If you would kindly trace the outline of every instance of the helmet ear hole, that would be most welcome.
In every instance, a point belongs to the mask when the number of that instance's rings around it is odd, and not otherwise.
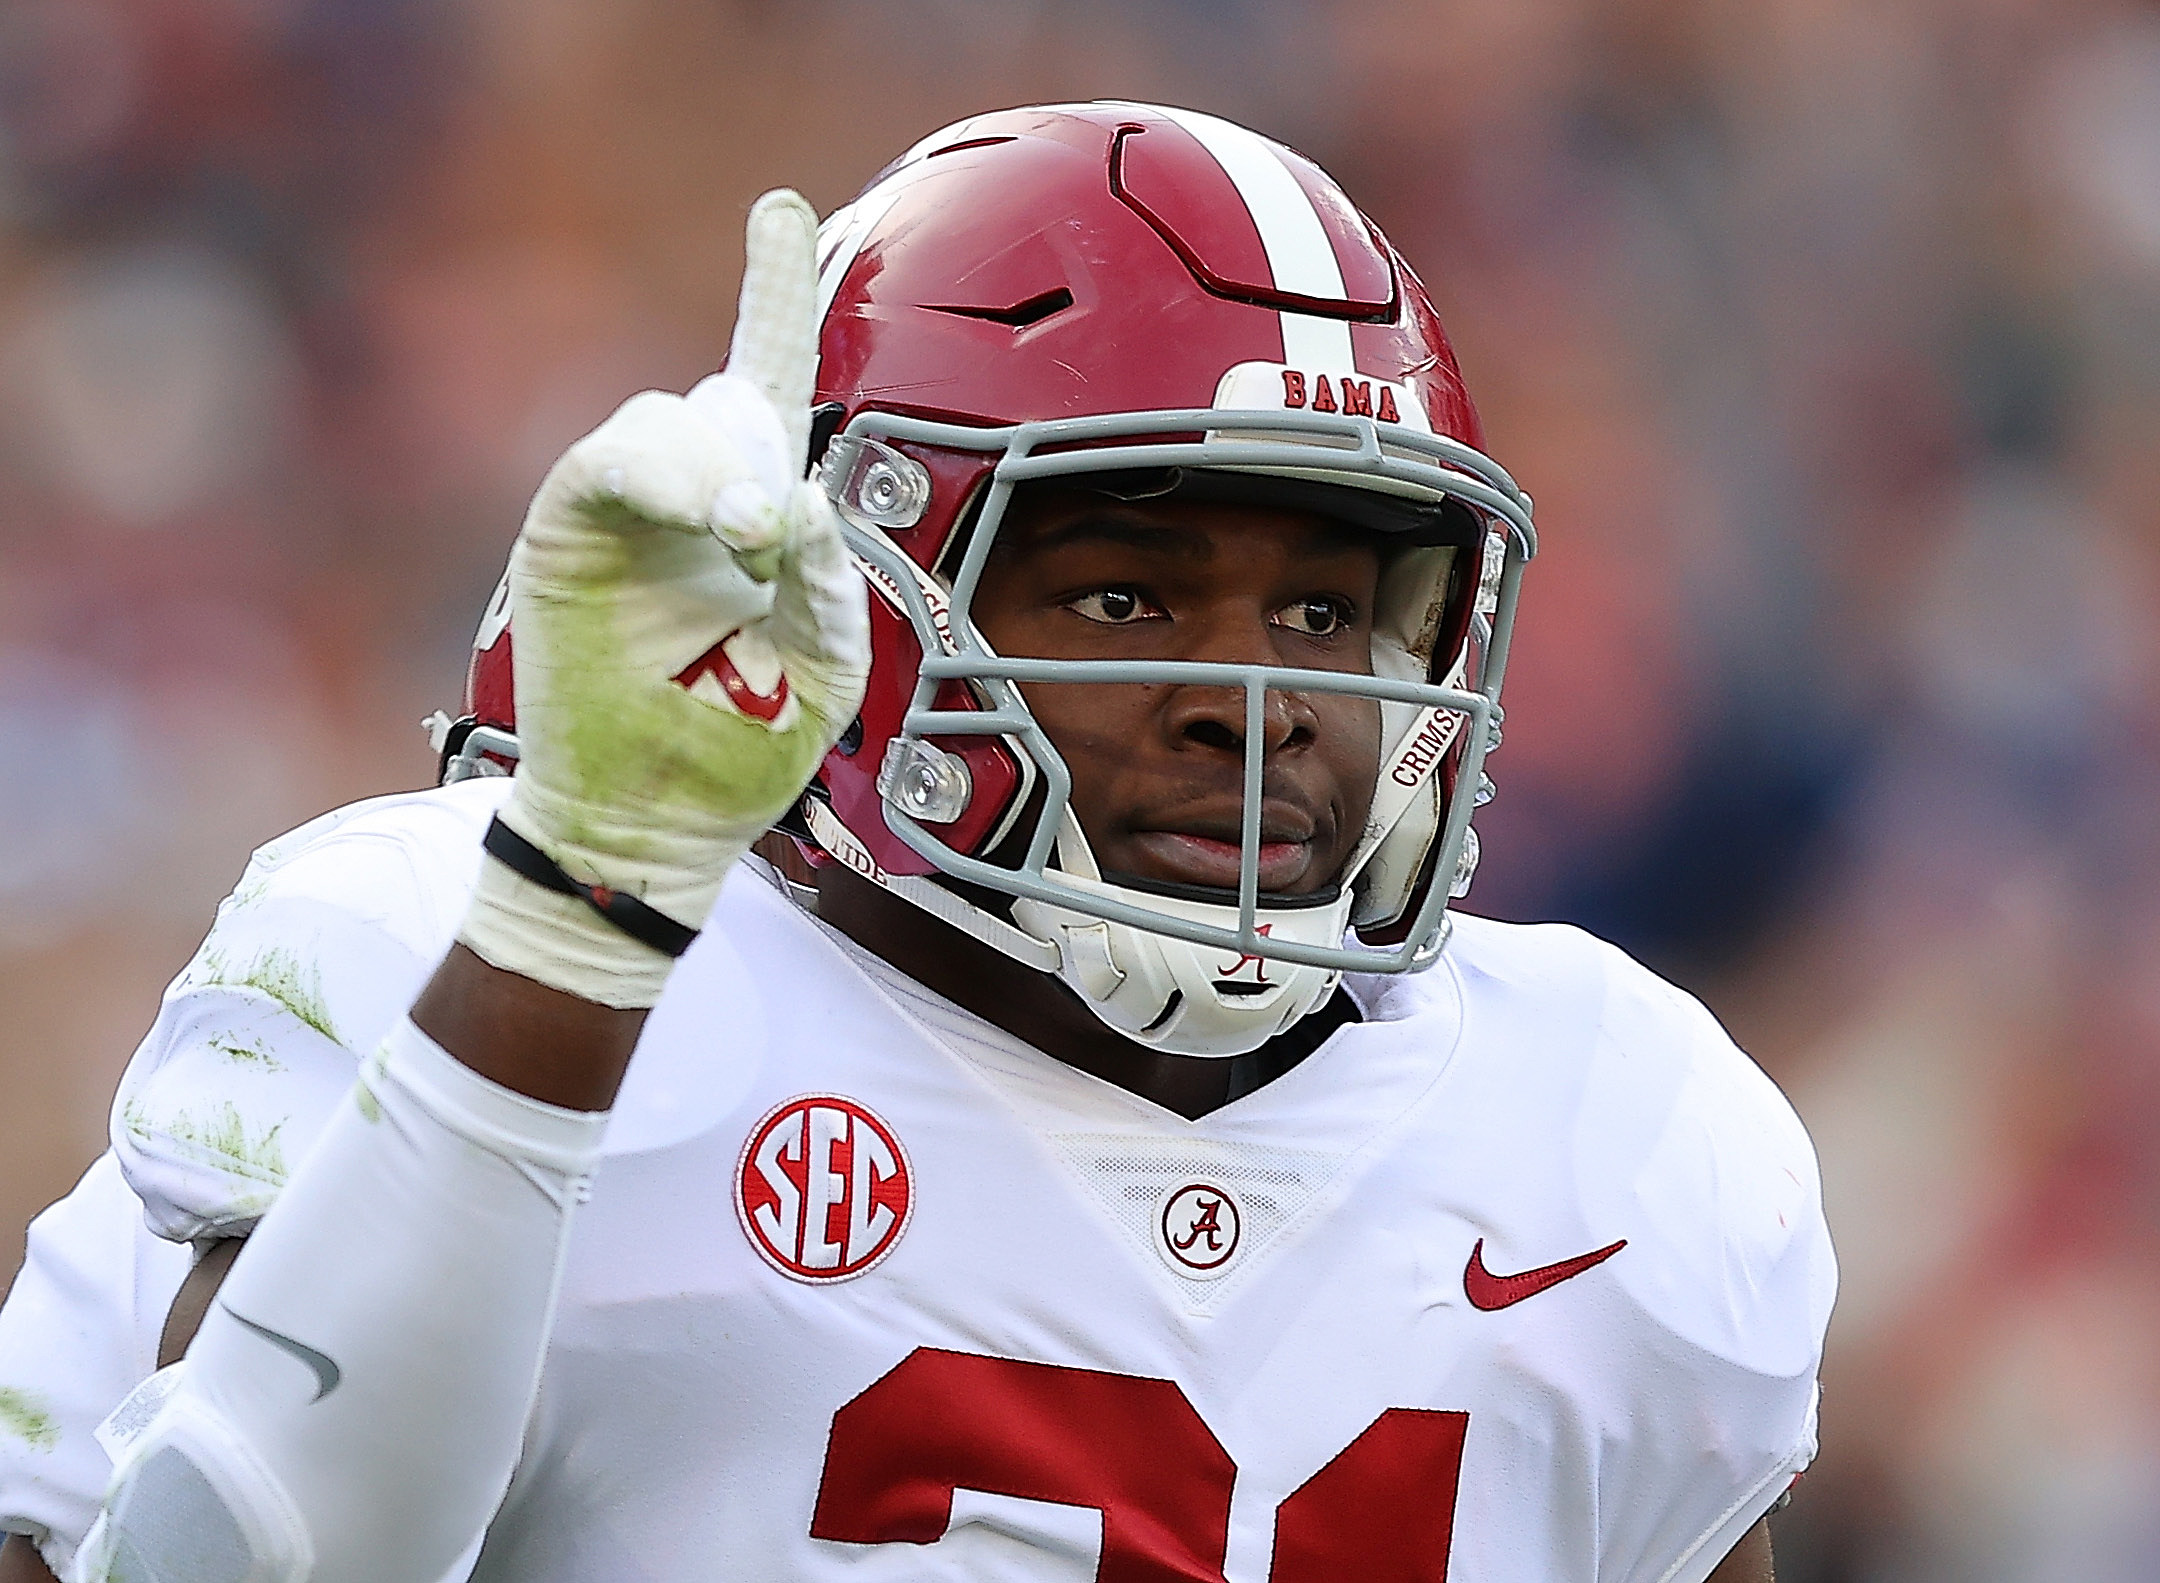
[[[824,402],[812,408],[807,454],[808,472],[814,473],[845,420],[848,410],[841,402]]]

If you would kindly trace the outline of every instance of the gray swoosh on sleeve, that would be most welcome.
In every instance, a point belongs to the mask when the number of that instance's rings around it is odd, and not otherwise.
[[[318,1382],[318,1390],[311,1403],[320,1401],[341,1384],[342,1372],[338,1364],[326,1355],[287,1335],[241,1316],[221,1301],[219,1306],[239,1324],[299,1360],[313,1372]]]

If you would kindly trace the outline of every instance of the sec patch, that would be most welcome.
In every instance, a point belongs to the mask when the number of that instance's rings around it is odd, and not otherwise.
[[[913,1208],[912,1171],[899,1137],[868,1107],[843,1095],[815,1094],[788,1099],[768,1113],[751,1132],[740,1155],[734,1197],[739,1220],[752,1246],[774,1268],[794,1279],[813,1283],[846,1280],[867,1272],[890,1252],[906,1229]]]

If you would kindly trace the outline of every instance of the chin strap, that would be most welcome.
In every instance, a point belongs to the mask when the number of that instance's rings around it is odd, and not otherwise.
[[[957,930],[1038,972],[1058,973],[1062,959],[1058,947],[966,901],[924,877],[889,874],[819,797],[805,797],[801,804],[809,829],[820,846],[851,870]]]

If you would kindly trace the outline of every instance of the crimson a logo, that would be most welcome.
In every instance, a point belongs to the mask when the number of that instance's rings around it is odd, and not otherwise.
[[[1250,965],[1253,973],[1252,983],[1263,986],[1270,986],[1273,982],[1268,977],[1266,971],[1267,958],[1257,954],[1240,952],[1233,961],[1216,969],[1217,983],[1233,980]],[[1271,935],[1272,923],[1257,925],[1255,932],[1258,936],[1266,937]]]
[[[1174,1192],[1165,1203],[1159,1222],[1160,1248],[1174,1265],[1192,1273],[1209,1274],[1223,1268],[1235,1253],[1240,1240],[1241,1217],[1234,1199],[1227,1191],[1207,1183],[1190,1183]]]

